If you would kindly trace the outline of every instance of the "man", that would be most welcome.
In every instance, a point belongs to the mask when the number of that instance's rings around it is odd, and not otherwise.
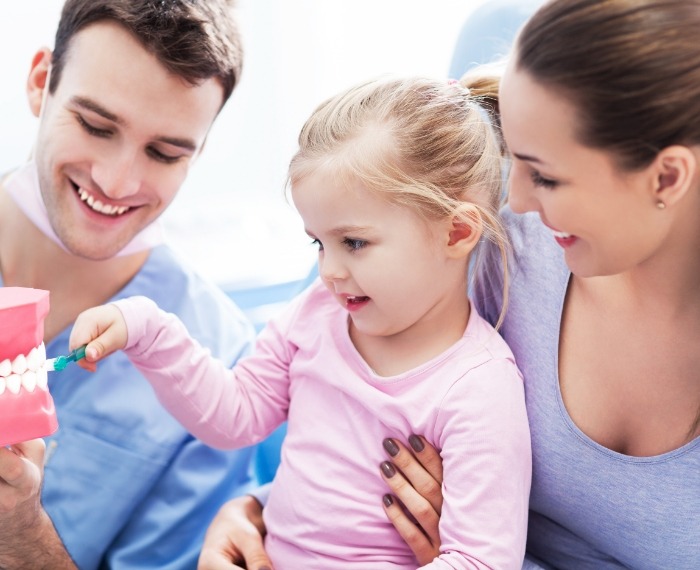
[[[217,355],[231,363],[249,349],[253,329],[225,296],[186,269],[161,241],[156,220],[174,198],[204,144],[209,128],[239,79],[242,50],[230,0],[67,0],[62,11],[53,53],[44,48],[34,56],[27,85],[29,106],[40,123],[31,161],[0,181],[0,286],[32,287],[50,290],[51,311],[46,321],[45,339],[49,356],[66,354],[71,324],[83,309],[123,296],[146,295],[184,320],[191,332]],[[45,444],[40,439],[0,449],[0,569],[194,568],[205,528],[224,499],[247,490],[250,451],[224,453],[207,448],[188,435],[159,405],[146,382],[121,354],[112,356],[94,375],[74,365],[48,379],[61,427]]]

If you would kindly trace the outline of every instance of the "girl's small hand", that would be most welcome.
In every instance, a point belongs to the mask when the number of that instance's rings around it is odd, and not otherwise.
[[[420,565],[428,564],[440,554],[439,522],[443,500],[441,486],[443,478],[442,461],[438,452],[420,436],[414,435],[409,437],[410,450],[395,438],[384,439],[383,446],[392,460],[381,464],[380,469],[382,476],[394,495],[388,494],[383,497],[384,508],[389,518],[403,539],[415,554]]]
[[[78,316],[71,332],[69,346],[71,350],[83,345],[87,345],[85,359],[77,361],[80,366],[91,371],[96,371],[96,362],[118,350],[124,349],[127,342],[127,330],[126,323],[120,310],[114,305],[107,304],[86,310]]]

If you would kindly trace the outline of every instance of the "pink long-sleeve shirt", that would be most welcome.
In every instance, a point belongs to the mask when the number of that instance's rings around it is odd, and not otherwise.
[[[159,310],[153,302],[141,297],[116,302],[128,321],[128,356],[150,381],[163,405],[192,433],[210,445],[229,448],[249,445],[261,440],[287,419],[288,427],[280,465],[265,511],[266,547],[277,570],[416,569],[416,560],[385,515],[381,497],[389,491],[379,472],[379,464],[387,459],[382,439],[421,434],[442,453],[444,469],[444,503],[440,522],[441,554],[424,569],[467,568],[520,569],[524,555],[531,471],[530,442],[521,375],[505,342],[473,309],[463,337],[445,352],[413,370],[389,378],[376,375],[358,353],[349,338],[347,313],[319,281],[292,303],[280,318],[273,320],[258,338],[255,354],[241,360],[231,371],[190,338],[178,318]]]

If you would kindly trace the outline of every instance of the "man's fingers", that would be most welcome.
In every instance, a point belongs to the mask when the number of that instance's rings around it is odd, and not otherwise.
[[[249,570],[272,570],[272,565],[264,549],[263,537],[264,527],[262,519],[262,507],[254,497],[244,496],[229,501],[223,505],[210,525],[207,531],[198,564],[198,570],[227,570],[244,568],[234,563],[245,563],[245,567]]]

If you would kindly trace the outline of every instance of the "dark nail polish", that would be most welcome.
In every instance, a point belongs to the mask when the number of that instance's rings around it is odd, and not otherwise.
[[[384,448],[390,456],[394,457],[399,453],[399,448],[392,438],[388,438],[383,440],[383,446]]]
[[[423,441],[419,436],[415,435],[411,435],[408,439],[409,444],[414,451],[419,452],[423,451],[424,447]]]
[[[389,507],[394,503],[393,498],[392,496],[387,494],[383,496],[383,502],[386,507]]]
[[[396,471],[393,465],[389,462],[382,462],[380,466],[382,471],[387,478],[389,478],[393,477],[396,473]]]

